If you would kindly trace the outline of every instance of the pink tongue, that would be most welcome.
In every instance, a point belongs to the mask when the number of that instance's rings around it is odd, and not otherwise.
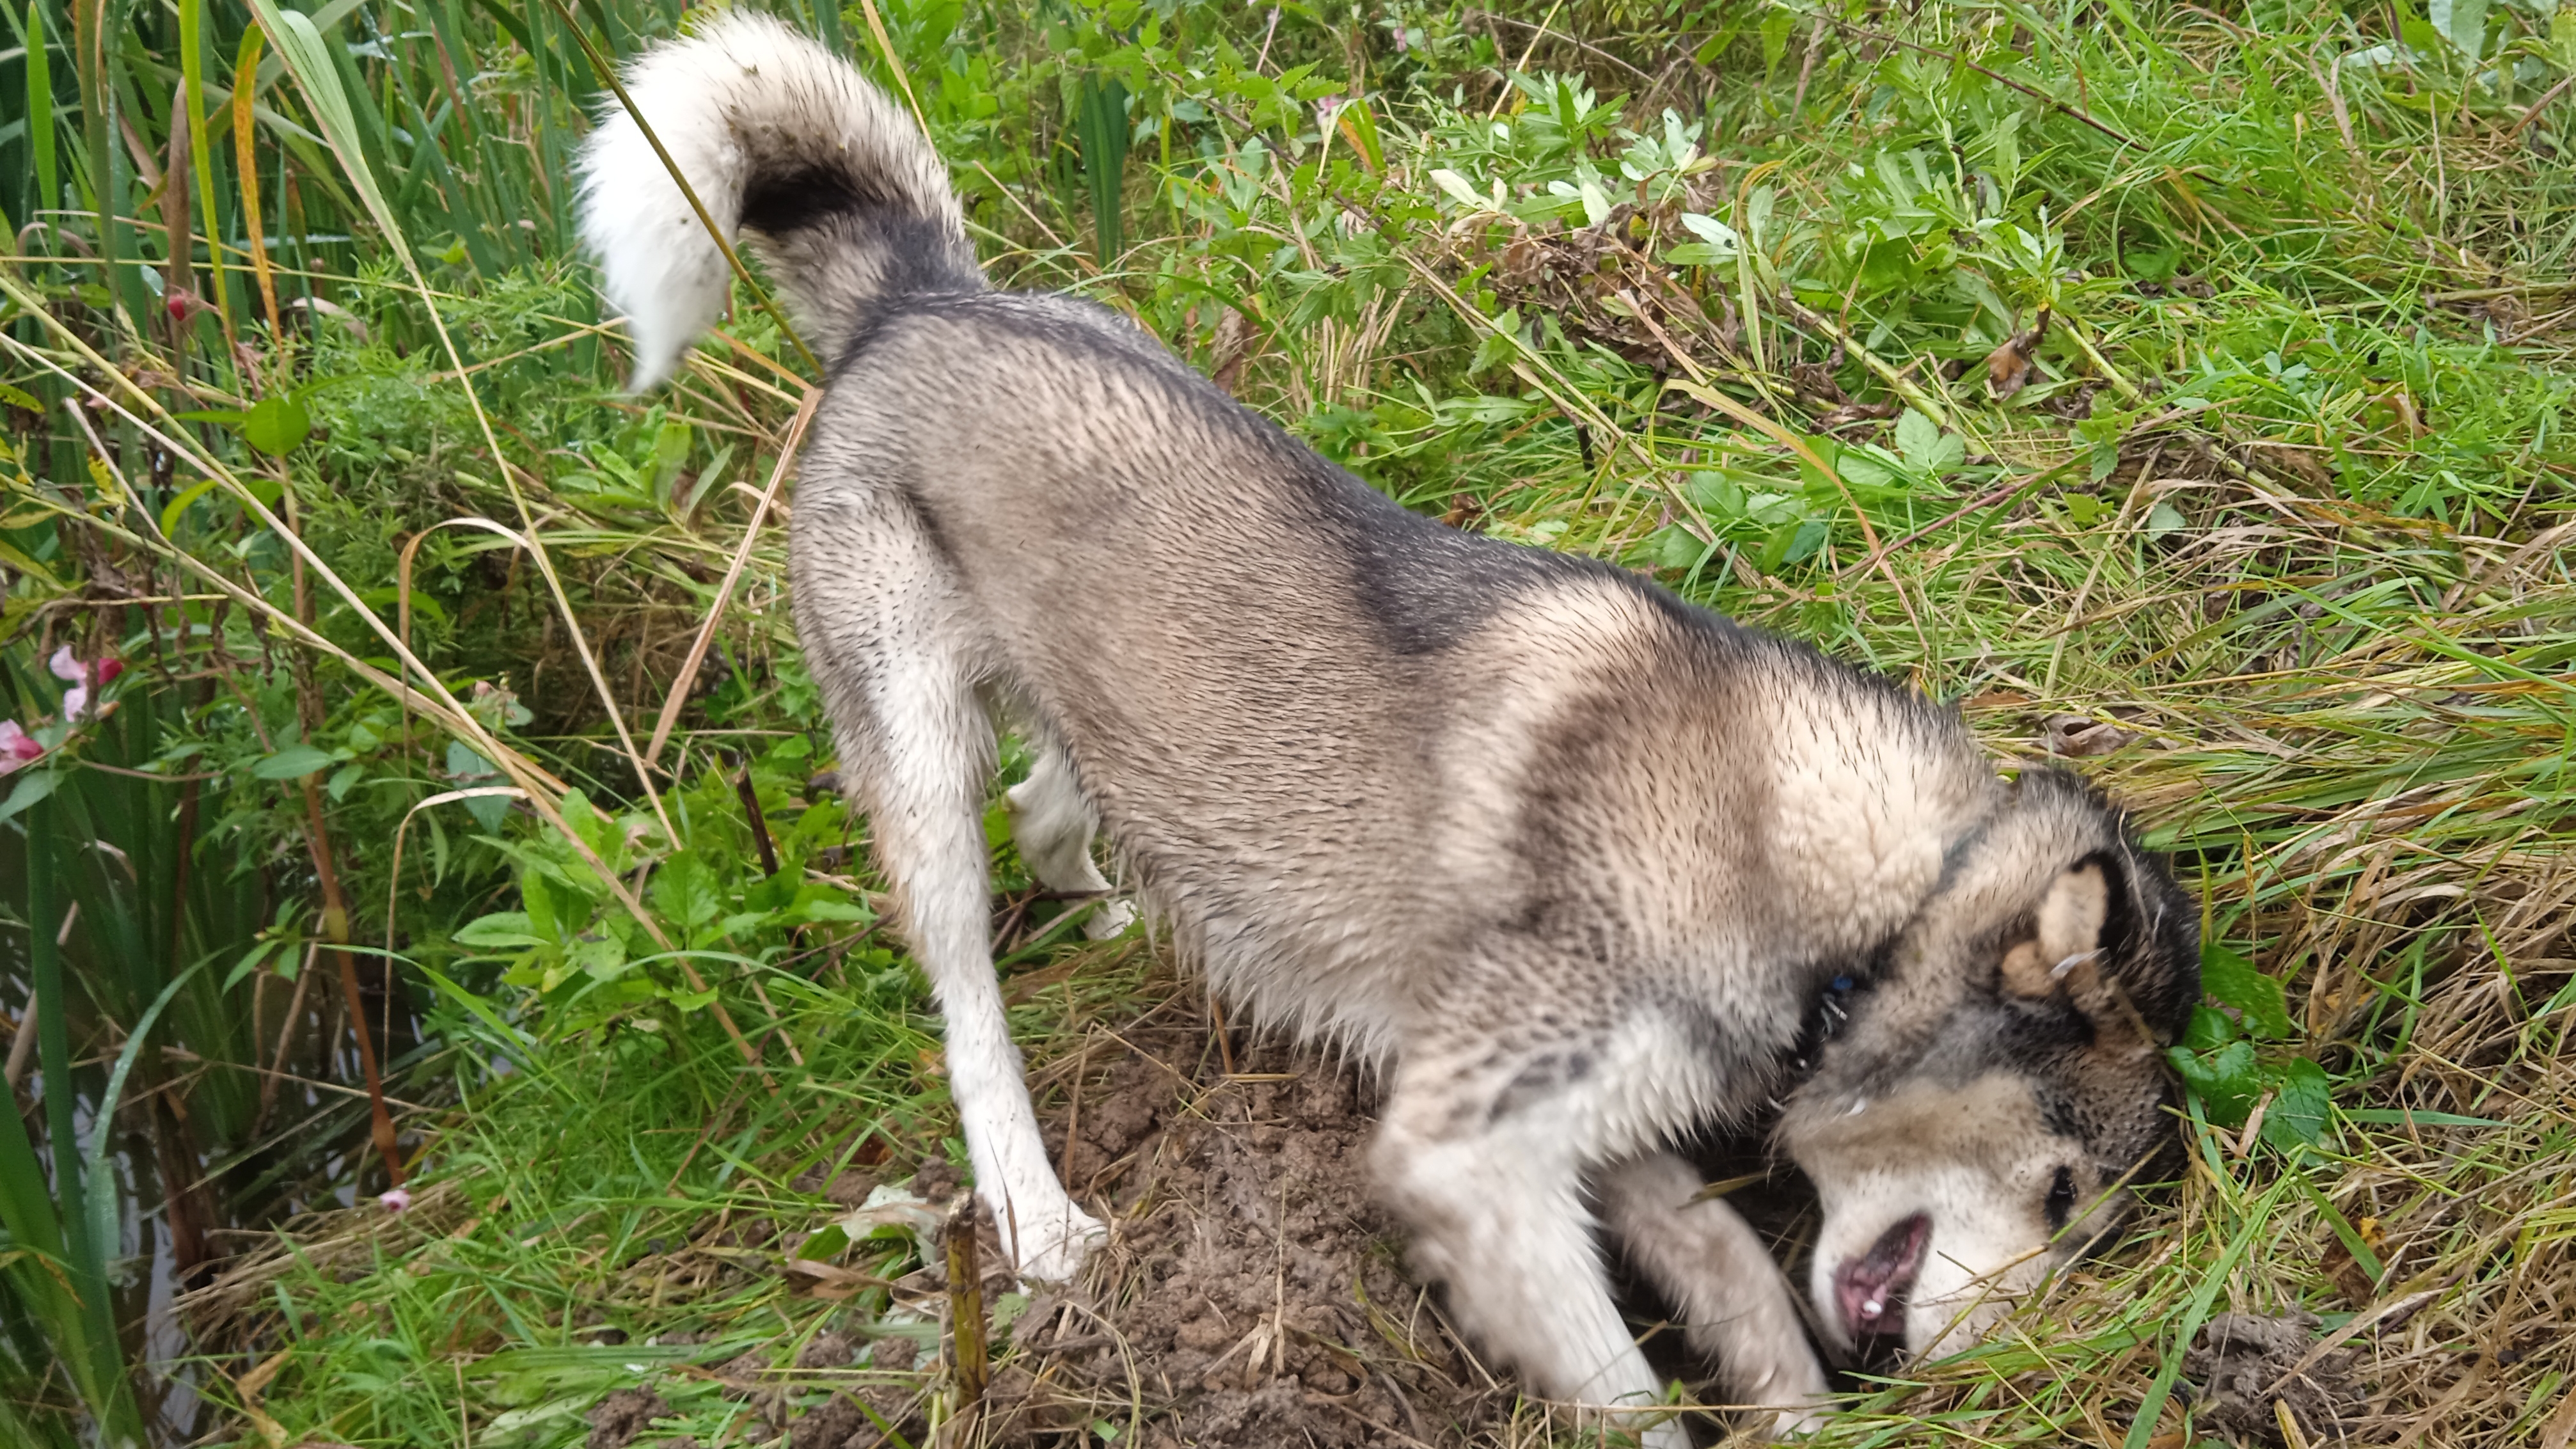
[[[1837,1275],[1837,1300],[1846,1324],[1855,1338],[1893,1334],[1902,1328],[1905,1293],[1911,1288],[1929,1232],[1928,1215],[1915,1214],[1891,1226],[1861,1258],[1847,1261]]]

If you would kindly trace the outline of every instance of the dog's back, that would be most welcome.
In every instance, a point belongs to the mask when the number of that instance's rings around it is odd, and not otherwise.
[[[1465,535],[1412,514],[1239,406],[1113,313],[1071,299],[974,291],[890,299],[850,343],[813,436],[797,506],[799,597],[826,611],[835,592],[883,587],[824,563],[851,520],[897,502],[935,545],[984,673],[1067,751],[1113,839],[1223,987],[1259,1012],[1381,1057],[1406,1020],[1495,933],[1565,933],[1609,970],[1591,989],[1615,993],[1623,971],[1726,973],[1761,942],[1791,941],[1816,958],[1850,953],[1894,929],[1938,869],[1925,847],[1992,802],[1993,781],[1956,725],[1879,683],[1692,609],[1603,564]],[[1856,822],[1812,881],[1778,842],[1811,821]],[[1850,897],[1851,851],[1895,846],[1882,891]],[[1719,995],[1791,989],[1756,960],[1743,981],[1710,980]],[[1717,1017],[1795,1023],[1774,1000],[1737,999]],[[1859,743],[1887,768],[1863,783],[1831,767]]]

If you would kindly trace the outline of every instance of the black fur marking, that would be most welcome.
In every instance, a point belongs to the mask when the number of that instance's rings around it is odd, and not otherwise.
[[[2036,1104],[2044,1126],[2052,1135],[2092,1145],[2094,1134],[2088,1130],[2083,1114],[2073,1099],[2048,1076],[2034,1076],[2031,1080]]]
[[[840,215],[888,205],[891,199],[864,186],[848,171],[837,167],[811,166],[780,174],[756,171],[743,197],[741,224],[774,237],[782,237]]]
[[[2076,1188],[2071,1168],[2061,1165],[2055,1169],[2045,1206],[2048,1221],[2052,1233],[2061,1232],[2070,1220],[2076,1198]]]

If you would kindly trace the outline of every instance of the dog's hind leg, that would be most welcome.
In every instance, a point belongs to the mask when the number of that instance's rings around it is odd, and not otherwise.
[[[1582,1191],[1588,1144],[1598,1130],[1573,1093],[1523,1090],[1552,1070],[1546,1051],[1497,1052],[1492,1035],[1461,1031],[1440,1044],[1410,1043],[1396,1074],[1372,1158],[1390,1203],[1413,1229],[1416,1267],[1445,1284],[1449,1308],[1470,1341],[1517,1369],[1538,1395],[1606,1409],[1648,1449],[1688,1449],[1688,1433],[1675,1418],[1653,1413],[1664,1385],[1637,1347],[1613,1302]],[[1559,1050],[1553,1064],[1562,1069],[1569,1055]]]
[[[982,1196],[1023,1278],[1069,1282],[1104,1228],[1072,1203],[1046,1156],[991,958],[988,850],[980,822],[994,739],[951,586],[927,539],[897,516],[822,517],[820,508],[798,519],[796,613],[808,660],[833,710],[841,743],[844,775],[868,815],[877,856],[894,889],[905,935],[931,983],[944,1019],[948,1081]]]
[[[1107,894],[1112,888],[1092,858],[1090,846],[1098,825],[1096,811],[1082,794],[1070,760],[1058,742],[1039,733],[1032,740],[1034,756],[1028,778],[1006,792],[1015,842],[1023,862],[1046,889],[1068,895]],[[1092,906],[1084,929],[1091,940],[1106,940],[1121,934],[1136,918],[1131,902],[1111,899]]]
[[[1828,1392],[1824,1372],[1810,1346],[1789,1283],[1748,1222],[1721,1200],[1694,1201],[1702,1181],[1688,1163],[1670,1152],[1658,1152],[1609,1168],[1595,1182],[1604,1223],[1628,1260],[1682,1318],[1685,1341],[1694,1353],[1719,1362],[1735,1402],[1775,1409],[1774,1431],[1784,1435],[1816,1428]]]

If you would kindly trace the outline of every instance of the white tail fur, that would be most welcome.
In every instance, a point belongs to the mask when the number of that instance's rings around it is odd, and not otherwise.
[[[747,229],[783,289],[811,346],[827,360],[837,353],[869,301],[892,290],[981,286],[942,162],[907,115],[845,62],[772,17],[738,10],[712,21],[694,36],[659,46],[626,68],[629,95],[728,241]],[[726,259],[632,115],[613,100],[579,157],[581,240],[602,266],[604,293],[627,316],[636,356],[632,387],[640,391],[668,377],[684,347],[722,314],[731,284]]]

